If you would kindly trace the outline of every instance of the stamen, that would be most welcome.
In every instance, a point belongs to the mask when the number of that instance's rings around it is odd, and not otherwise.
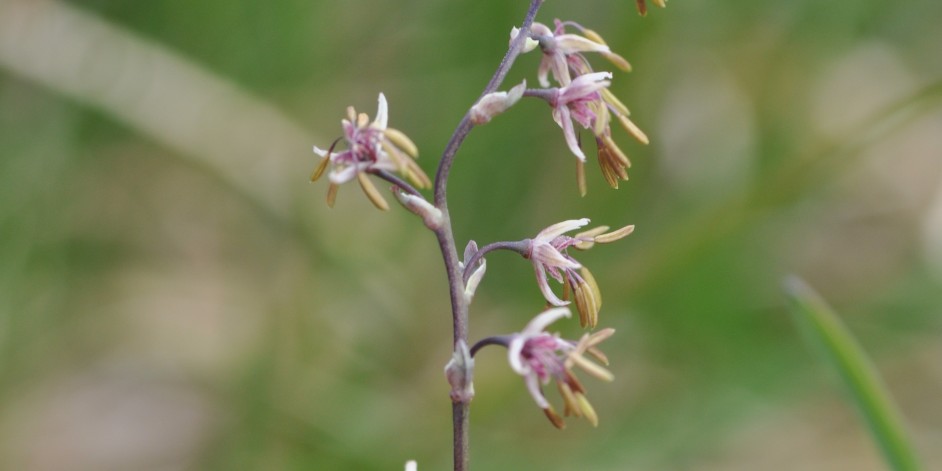
[[[636,226],[632,225],[628,225],[612,232],[600,235],[595,237],[595,242],[600,243],[608,243],[616,241],[621,239],[631,234]]]
[[[333,208],[339,188],[339,185],[332,183],[330,183],[328,187],[327,198],[327,204],[329,208]]]
[[[389,205],[366,175],[366,174],[360,172],[357,176],[357,180],[364,192],[377,209],[385,211],[389,209]]]

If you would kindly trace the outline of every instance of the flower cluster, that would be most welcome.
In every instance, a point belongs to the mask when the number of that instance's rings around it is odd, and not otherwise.
[[[548,227],[538,233],[530,242],[529,250],[525,255],[533,263],[539,288],[547,302],[555,306],[561,306],[569,304],[570,295],[574,298],[582,326],[594,328],[597,324],[599,311],[602,303],[601,293],[594,278],[588,270],[568,254],[567,248],[572,247],[581,250],[587,250],[597,243],[607,243],[616,241],[632,233],[635,227],[631,225],[609,232],[609,226],[602,226],[571,236],[563,234],[585,226],[589,223],[589,218],[575,220],[567,220]],[[563,299],[558,298],[549,285],[547,274],[564,286]]]
[[[586,357],[591,356],[604,365],[608,365],[608,359],[595,347],[614,333],[614,329],[604,329],[592,334],[585,334],[578,343],[560,338],[558,334],[550,334],[544,331],[548,325],[563,317],[571,317],[568,308],[553,308],[543,312],[530,321],[521,332],[511,335],[508,344],[508,360],[512,369],[522,377],[531,396],[556,428],[564,428],[564,422],[543,394],[542,388],[553,379],[564,401],[563,416],[585,417],[594,427],[598,424],[598,417],[585,395],[585,389],[573,373],[573,367],[577,366],[585,372],[603,381],[611,381],[614,377],[608,370]]]
[[[644,145],[649,138],[631,121],[629,109],[610,91],[612,71],[595,71],[588,57],[600,56],[622,71],[631,71],[630,63],[611,49],[599,34],[575,22],[555,20],[552,27],[532,20],[542,2],[534,0],[523,27],[511,31],[511,49],[479,100],[469,110],[446,147],[436,174],[434,199],[426,199],[420,190],[432,187],[431,181],[416,163],[418,148],[404,133],[388,126],[388,103],[380,92],[375,119],[350,107],[342,124],[343,135],[325,150],[315,146],[313,152],[322,158],[310,180],[315,181],[327,172],[329,183],[327,202],[332,207],[340,185],[356,179],[367,196],[380,210],[390,207],[370,179],[370,175],[393,184],[392,192],[403,207],[420,217],[427,228],[435,233],[443,256],[450,285],[454,331],[453,355],[443,371],[451,387],[450,393],[456,424],[456,469],[465,469],[460,463],[466,451],[467,406],[474,397],[475,352],[486,345],[506,346],[510,368],[522,377],[529,394],[555,427],[563,428],[565,416],[583,417],[595,426],[599,419],[576,375],[577,370],[601,380],[613,381],[606,357],[597,347],[615,332],[610,327],[585,334],[577,341],[561,338],[559,334],[546,332],[550,324],[573,315],[568,305],[574,304],[582,328],[596,328],[603,299],[593,274],[570,254],[569,249],[583,250],[622,239],[634,231],[633,224],[615,230],[602,226],[567,235],[590,224],[587,218],[562,221],[540,231],[531,239],[492,242],[480,248],[473,240],[468,243],[459,261],[446,196],[447,183],[454,156],[470,129],[490,122],[525,97],[542,99],[551,106],[552,117],[562,131],[567,148],[577,158],[577,178],[581,195],[586,193],[584,164],[587,159],[581,145],[580,132],[590,131],[596,143],[597,157],[603,177],[613,189],[628,178],[629,159],[612,138],[613,121]],[[468,348],[468,309],[487,270],[485,255],[495,250],[508,250],[520,254],[533,265],[538,287],[548,306],[519,332],[508,335],[488,337]],[[538,50],[542,54],[536,77],[541,88],[528,89],[526,80],[506,91],[496,91],[518,54]],[[543,391],[553,381],[565,405],[559,414]],[[648,10],[646,0],[635,0],[642,16]],[[563,285],[560,294],[551,287],[550,278]],[[416,471],[416,462],[408,461],[405,471]],[[667,0],[651,0],[662,8]]]
[[[378,100],[378,107],[375,119],[371,122],[365,113],[357,113],[352,106],[347,109],[347,118],[342,120],[343,136],[336,141],[326,150],[314,146],[314,152],[323,158],[311,177],[311,181],[319,180],[330,163],[332,169],[328,176],[330,183],[327,200],[329,206],[333,207],[339,185],[356,178],[369,199],[379,208],[385,210],[389,208],[388,204],[365,174],[387,171],[398,172],[420,188],[429,188],[431,184],[430,180],[414,160],[418,155],[418,150],[415,144],[401,131],[388,127],[388,106],[385,96],[380,92]],[[347,149],[340,152],[334,152],[334,147],[341,139],[347,143]]]
[[[612,77],[611,72],[595,72],[585,54],[596,53],[604,57],[616,67],[624,71],[630,71],[631,67],[627,60],[611,50],[598,33],[573,22],[556,21],[553,29],[542,23],[534,23],[524,50],[528,51],[540,48],[542,56],[538,71],[538,81],[543,88],[550,88],[550,75],[559,87],[546,97],[553,110],[554,121],[560,126],[569,149],[577,158],[577,177],[580,193],[585,196],[586,188],[584,172],[585,155],[581,148],[575,124],[591,131],[596,142],[598,159],[603,176],[612,188],[618,188],[618,180],[628,180],[627,168],[631,166],[629,159],[612,139],[611,124],[613,117],[632,136],[645,145],[649,138],[629,119],[630,111],[609,89]],[[519,30],[515,29],[510,33],[513,39],[519,34]],[[574,28],[580,34],[567,32],[566,27]]]

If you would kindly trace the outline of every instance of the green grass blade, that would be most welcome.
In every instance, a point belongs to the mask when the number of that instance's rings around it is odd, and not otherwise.
[[[795,317],[798,324],[820,346],[823,353],[840,374],[869,429],[892,469],[899,471],[916,471],[921,469],[910,441],[907,437],[900,413],[890,397],[882,380],[863,350],[843,323],[822,297],[800,279],[793,277],[786,280],[785,289],[793,304]]]

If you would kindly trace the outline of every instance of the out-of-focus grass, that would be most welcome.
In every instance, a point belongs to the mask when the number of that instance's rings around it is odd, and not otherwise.
[[[892,469],[900,471],[921,469],[899,413],[882,380],[858,343],[823,299],[800,279],[793,277],[786,280],[785,289],[794,305],[796,322],[840,376],[861,413],[870,431]]]
[[[437,153],[496,65],[525,4],[505,1],[194,2],[162,0],[146,2],[73,1],[72,5],[155,42],[289,116],[323,141],[258,157],[300,172],[275,181],[259,176],[260,194],[286,194],[284,211],[272,211],[192,154],[110,113],[88,108],[14,72],[0,72],[0,445],[2,468],[20,469],[138,469],[160,464],[171,469],[398,469],[407,458],[418,458],[421,469],[446,469],[450,462],[447,388],[440,371],[450,351],[448,303],[433,239],[410,214],[374,212],[357,189],[344,188],[333,212],[322,208],[325,186],[307,184],[311,144],[324,146],[336,135],[347,104],[372,113],[378,91],[387,93],[392,124],[419,143],[422,167],[433,172]],[[619,329],[608,348],[617,378],[613,385],[586,383],[602,422],[596,431],[576,421],[561,434],[548,426],[498,352],[481,353],[471,431],[474,464],[479,469],[797,469],[878,469],[879,462],[853,420],[826,407],[840,398],[823,391],[781,305],[777,286],[783,273],[800,272],[833,301],[872,351],[913,426],[915,443],[930,464],[941,460],[938,412],[940,332],[940,192],[942,119],[936,95],[916,96],[942,78],[938,2],[920,0],[898,8],[874,0],[823,5],[819,2],[674,2],[639,19],[628,1],[548,2],[540,19],[571,18],[596,30],[635,66],[632,74],[617,74],[612,87],[653,141],[647,148],[615,135],[633,159],[632,179],[613,192],[589,165],[589,196],[577,198],[573,161],[545,104],[525,101],[472,134],[457,161],[449,194],[459,244],[525,237],[556,221],[585,216],[600,224],[638,226],[629,239],[579,255],[599,281],[605,297],[600,324]],[[527,262],[495,253],[472,311],[472,336],[518,331],[542,305]],[[507,80],[534,79],[537,57],[525,56]],[[253,170],[242,163],[225,168],[252,183]],[[205,137],[223,148],[235,138],[224,134]],[[239,130],[240,115],[213,128]]]

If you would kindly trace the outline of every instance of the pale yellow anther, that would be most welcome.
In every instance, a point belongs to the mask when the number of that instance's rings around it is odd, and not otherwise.
[[[327,197],[326,198],[328,207],[333,208],[339,188],[339,185],[332,183],[330,183],[328,187]]]
[[[630,112],[626,106],[607,88],[603,88],[601,91],[602,96],[604,101],[616,109],[617,113],[625,116],[629,116]]]
[[[377,209],[385,211],[389,209],[389,205],[373,184],[369,179],[365,173],[358,173],[357,178],[359,183],[364,192]]]
[[[631,165],[630,161],[626,155],[620,149],[610,136],[604,136],[603,139],[606,148],[613,158],[617,158],[623,167],[630,167]]]
[[[591,299],[587,299],[583,284],[579,284],[574,287],[573,291],[579,316],[580,326],[585,327],[590,326],[591,318],[590,307]]]
[[[594,124],[593,133],[597,136],[601,136],[609,126],[610,120],[610,114],[608,108],[602,103],[598,103],[597,105],[593,102],[592,110],[596,115],[596,119]]]
[[[330,160],[328,154],[327,156],[323,157],[321,161],[315,169],[312,174],[310,180],[312,182],[314,182],[320,178],[323,174],[328,166]]]
[[[572,415],[579,417],[582,415],[574,394],[569,385],[561,381],[556,381],[557,387],[564,401],[564,415],[568,416]]]
[[[397,147],[390,141],[386,139],[379,141],[382,148],[396,165],[399,172],[405,174],[408,168],[408,162],[412,160],[408,157]]]
[[[603,367],[587,359],[580,354],[573,353],[575,354],[570,355],[567,361],[571,361],[576,366],[577,366],[583,370],[588,374],[600,380],[609,382],[614,380],[614,375],[609,371]]]
[[[666,7],[666,0],[652,0],[653,3],[658,6],[662,8]]]
[[[632,68],[630,64],[625,58],[618,54],[613,52],[609,52],[607,53],[603,53],[603,56],[607,59],[613,64],[620,69],[625,72],[631,72]]]
[[[586,250],[591,249],[594,245],[594,238],[599,235],[604,233],[609,230],[609,226],[598,226],[598,227],[576,234],[573,238],[579,241],[573,247],[579,250]]]
[[[408,177],[411,182],[419,188],[431,188],[432,183],[428,176],[424,172],[412,159],[406,161],[410,171]]]
[[[352,123],[356,123],[357,121],[357,114],[354,107],[352,106],[348,106],[347,109],[348,122]]]
[[[582,32],[585,37],[595,42],[604,45],[608,45],[599,34],[593,30],[589,29],[582,29]]]
[[[605,225],[601,225],[586,231],[579,233],[574,236],[576,238],[592,238],[596,236],[604,233],[608,231],[611,227]]]
[[[600,149],[598,155],[600,166],[603,176],[606,181],[612,188],[617,189],[619,188],[618,180],[613,172],[611,162],[609,162],[610,156],[610,152],[604,149]]]
[[[595,242],[600,243],[608,243],[616,241],[621,239],[631,234],[636,226],[633,225],[629,225],[611,232],[599,235],[595,237]]]
[[[588,281],[578,283],[574,288],[573,291],[580,320],[580,326],[592,328],[597,324],[600,305],[600,296],[597,296],[597,291],[590,286]],[[583,273],[587,273],[586,269]]]
[[[649,140],[645,133],[634,123],[625,115],[619,115],[618,118],[620,123],[625,130],[634,137],[640,142],[645,145],[649,144]]]
[[[586,397],[581,393],[576,393],[575,395],[580,409],[585,417],[594,427],[598,427],[598,417],[594,409],[591,405]]]
[[[587,353],[604,365],[607,366],[610,364],[608,358],[602,351],[595,347],[590,347],[586,349],[586,353]]]
[[[584,164],[581,160],[577,160],[577,168],[576,172],[578,189],[581,197],[585,197],[587,193],[587,185],[586,181]]]
[[[586,348],[593,348],[600,343],[605,340],[611,337],[615,332],[615,328],[605,328],[588,335],[583,343]],[[603,361],[606,365],[608,363],[607,359]]]
[[[367,114],[365,113],[360,113],[357,117],[357,127],[361,128],[366,127],[369,123],[369,118]]]
[[[602,298],[600,290],[596,281],[594,277],[591,273],[587,268],[584,267],[580,269],[580,273],[583,278],[588,286],[591,290],[594,297],[596,308],[596,313],[601,310],[602,304]],[[594,321],[593,326],[594,328],[595,322]]]
[[[399,130],[392,128],[387,128],[384,133],[386,138],[413,158],[417,158],[419,154],[417,147],[412,140]]]

